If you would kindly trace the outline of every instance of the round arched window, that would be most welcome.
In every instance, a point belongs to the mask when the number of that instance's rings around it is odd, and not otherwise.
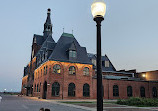
[[[87,67],[86,66],[83,70],[83,74],[85,75],[89,75],[89,68]]]
[[[69,74],[75,75],[76,73],[76,68],[74,66],[70,66],[69,69]]]
[[[61,69],[60,65],[56,64],[57,65],[54,65],[53,69],[53,73],[60,74],[61,73]]]

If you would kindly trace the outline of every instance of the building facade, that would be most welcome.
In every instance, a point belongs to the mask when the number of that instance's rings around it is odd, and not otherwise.
[[[39,97],[45,99],[96,99],[96,94],[97,90],[96,85],[96,54],[87,53],[86,48],[81,46],[75,38],[73,34],[63,33],[56,43],[52,37],[52,25],[50,16],[52,10],[48,9],[46,22],[44,24],[44,28],[43,35],[34,34],[33,39],[32,45],[31,60],[24,68],[24,75],[22,81],[22,86],[21,93],[28,96],[32,96]],[[141,79],[135,71],[117,71],[107,56],[108,55],[102,56],[103,88],[104,99],[126,99],[130,97],[144,97],[153,98],[157,97],[158,81],[157,77],[154,81],[150,81],[143,79]]]

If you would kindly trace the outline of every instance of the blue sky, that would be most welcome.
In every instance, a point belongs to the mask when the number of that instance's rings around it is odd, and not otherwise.
[[[21,82],[23,74],[23,67],[27,65],[30,60],[31,54],[31,46],[32,42],[33,34],[43,34],[43,25],[46,19],[47,8],[51,8],[52,12],[51,16],[52,20],[53,28],[53,37],[56,42],[63,32],[63,28],[65,28],[65,32],[72,33],[72,29],[75,36],[81,46],[85,46],[88,52],[95,53],[96,51],[96,25],[92,17],[90,7],[92,0],[66,0],[68,1],[60,0],[5,0],[1,0],[0,5],[0,37],[1,41],[0,46],[0,70],[0,91],[4,91],[5,87],[9,92],[12,88],[13,91],[20,91],[21,86]],[[158,13],[157,15],[158,7],[158,0],[106,0],[107,8],[107,12],[105,16],[105,20],[102,22],[102,56],[106,53],[117,70],[124,69],[128,70],[131,69],[137,69],[137,71],[141,71],[158,70],[158,42]]]

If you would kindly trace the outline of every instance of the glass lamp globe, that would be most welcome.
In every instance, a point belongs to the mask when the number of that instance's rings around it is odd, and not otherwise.
[[[94,0],[91,6],[91,11],[94,18],[98,16],[104,17],[106,12],[106,5],[104,1],[105,0]]]

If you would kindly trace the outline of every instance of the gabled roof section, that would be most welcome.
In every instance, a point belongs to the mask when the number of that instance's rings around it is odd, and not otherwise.
[[[37,55],[41,53],[40,52],[48,50],[53,50],[56,44],[51,35],[49,36],[47,36],[49,37],[45,40],[37,54]]]
[[[49,60],[53,60],[57,61],[66,62],[81,63],[86,64],[91,64],[91,63],[87,55],[87,52],[85,47],[81,47],[80,45],[72,34],[64,33],[63,33],[57,43],[52,53],[49,58]],[[69,48],[74,49],[76,50],[77,54],[77,58],[73,60],[69,60]]]
[[[102,66],[102,71],[116,71],[115,67],[114,67],[109,58],[105,55],[106,56],[102,56],[102,61],[109,61],[109,67]],[[92,60],[92,59],[96,60],[97,58],[96,54],[89,53],[87,54],[89,59]],[[96,66],[93,67],[96,68]],[[91,60],[91,62],[92,62],[92,61]]]
[[[69,50],[76,50],[76,47],[74,42],[72,42],[69,48]]]
[[[34,34],[33,39],[33,43],[37,43],[36,44],[41,46],[43,44],[44,40],[43,36],[41,35]]]

